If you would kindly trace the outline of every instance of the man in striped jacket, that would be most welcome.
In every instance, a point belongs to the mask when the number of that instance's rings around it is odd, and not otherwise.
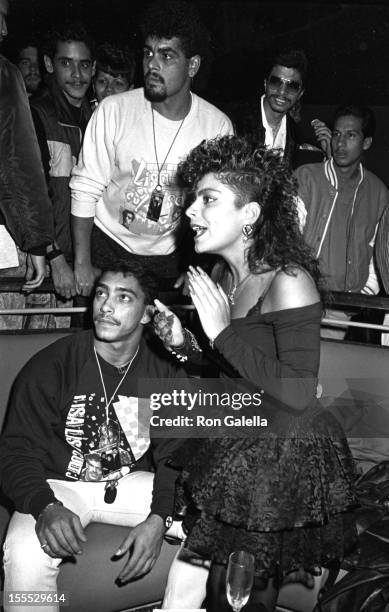
[[[43,160],[47,160],[45,169],[48,180],[53,209],[55,229],[55,242],[47,248],[47,258],[50,263],[55,291],[67,300],[76,294],[72,267],[73,263],[73,251],[70,224],[70,193],[69,184],[71,171],[76,162],[81,146],[83,134],[92,112],[87,96],[87,91],[90,85],[95,68],[93,57],[94,44],[88,33],[80,23],[66,23],[57,28],[53,28],[47,35],[43,49],[45,66],[48,73],[47,90],[31,102],[31,108]]]

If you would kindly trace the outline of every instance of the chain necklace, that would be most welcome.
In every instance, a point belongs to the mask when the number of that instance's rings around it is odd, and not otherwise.
[[[157,184],[156,189],[162,190],[162,186],[160,184],[160,175],[163,168],[165,164],[169,154],[177,138],[180,131],[185,120],[186,116],[182,119],[174,137],[160,167],[157,153],[156,140],[155,128],[154,111],[153,107],[151,107],[152,112],[152,116],[153,136],[154,149],[156,160],[158,173]]]
[[[237,290],[243,286],[246,281],[250,276],[251,273],[249,271],[239,283],[233,283],[231,289],[227,292],[227,296],[229,301],[232,305],[235,305],[235,294]]]
[[[158,174],[156,186],[151,194],[149,206],[147,213],[147,218],[158,223],[160,217],[164,195],[160,181],[161,172],[164,166],[181,129],[183,125],[186,116],[182,119],[161,165],[159,165],[156,142],[154,111],[155,110],[151,106],[152,116],[153,142]]]
[[[117,392],[124,380],[134,360],[137,355],[139,350],[139,345],[132,359],[129,362],[125,370],[123,375],[115,389],[110,399],[108,400],[106,389],[103,377],[99,358],[95,346],[94,351],[99,372],[104,394],[105,401],[106,421],[108,425],[108,412],[109,408]]]

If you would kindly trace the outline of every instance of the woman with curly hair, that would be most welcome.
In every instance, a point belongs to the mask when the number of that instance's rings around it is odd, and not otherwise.
[[[316,396],[320,346],[320,326],[322,309],[318,287],[320,276],[317,263],[301,235],[295,202],[296,183],[278,153],[263,148],[255,149],[244,139],[225,137],[218,140],[204,142],[194,149],[180,167],[181,176],[192,191],[192,202],[186,212],[195,235],[195,252],[218,254],[221,259],[209,277],[201,268],[191,267],[188,274],[190,293],[204,332],[219,358],[222,375],[238,379],[239,389],[261,392],[261,415],[267,418],[269,427],[254,436],[240,432],[235,436],[189,441],[174,459],[183,469],[179,485],[180,496],[184,496],[187,509],[183,524],[187,529],[186,549],[212,563],[208,583],[208,610],[228,610],[225,595],[225,569],[231,551],[244,549],[255,557],[255,584],[246,610],[273,610],[280,585],[295,572],[321,573],[321,568],[343,558],[346,549],[354,544],[356,536],[352,510],[356,503],[353,488],[354,472],[352,458],[343,432],[334,418],[319,406]],[[180,354],[197,350],[195,340],[165,306],[156,300],[160,312],[155,319],[157,332],[167,347]],[[168,584],[165,608],[183,593],[198,588],[198,602],[191,598],[190,605],[201,605],[201,580],[189,579],[191,566],[187,564],[176,584]]]

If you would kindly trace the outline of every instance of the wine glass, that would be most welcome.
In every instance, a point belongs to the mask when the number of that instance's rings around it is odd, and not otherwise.
[[[254,555],[245,551],[235,551],[230,554],[229,559],[226,576],[226,591],[228,601],[234,612],[239,612],[248,601],[253,584],[254,572]]]

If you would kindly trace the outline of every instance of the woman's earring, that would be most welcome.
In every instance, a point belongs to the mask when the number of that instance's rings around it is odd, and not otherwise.
[[[254,231],[253,226],[254,225],[249,224],[245,224],[242,229],[243,239],[244,243],[245,242],[252,237]]]

